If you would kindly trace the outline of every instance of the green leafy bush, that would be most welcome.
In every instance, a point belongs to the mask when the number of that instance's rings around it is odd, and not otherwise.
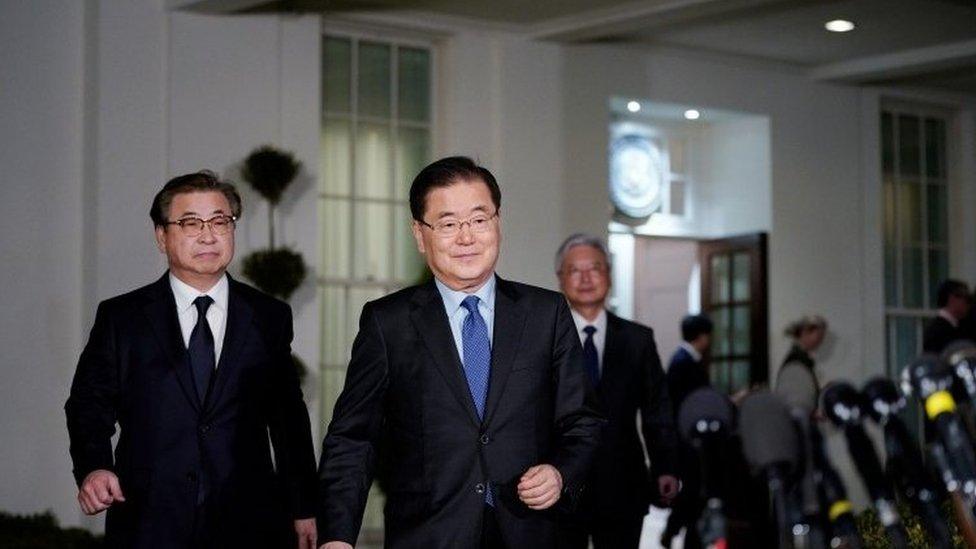
[[[96,536],[86,530],[78,528],[61,528],[55,516],[49,511],[43,513],[30,515],[14,515],[0,511],[0,547],[7,549],[86,549],[102,548],[103,544],[100,536]]]

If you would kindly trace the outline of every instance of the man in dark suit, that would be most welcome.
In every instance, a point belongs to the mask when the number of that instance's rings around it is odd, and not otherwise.
[[[668,505],[678,492],[678,481],[675,475],[676,438],[671,406],[652,330],[606,311],[605,304],[610,286],[610,264],[602,239],[579,233],[568,238],[557,251],[556,266],[561,290],[570,304],[577,335],[583,345],[584,366],[609,417],[577,520],[567,521],[561,535],[561,547],[585,549],[591,536],[595,548],[638,548],[643,520],[652,501]],[[636,420],[638,413],[651,469],[645,465],[645,449],[640,439]]]
[[[967,285],[963,282],[951,279],[947,279],[940,284],[937,293],[938,316],[927,324],[923,333],[923,348],[924,352],[939,353],[950,343],[965,336],[964,331],[960,329],[960,322],[967,318],[971,305],[971,296]]]
[[[713,324],[706,315],[688,315],[681,322],[682,342],[671,357],[666,375],[669,392],[676,418],[683,400],[694,390],[711,385],[703,361],[710,346]],[[686,528],[684,547],[690,549],[701,547],[701,543],[697,528],[697,521],[701,512],[699,459],[694,449],[682,441],[679,445],[679,452],[681,456],[679,471],[683,484],[682,489],[675,501],[664,532],[662,533],[661,546],[670,547],[672,539],[682,528]]]
[[[339,397],[324,443],[320,467],[319,537],[325,548],[348,548],[357,540],[368,491],[377,468],[386,494],[385,545],[392,548],[552,548],[556,529],[555,512],[577,499],[598,440],[601,421],[581,367],[581,350],[566,303],[557,293],[501,279],[494,274],[500,243],[500,191],[492,173],[465,157],[450,157],[431,163],[415,177],[409,193],[415,240],[435,278],[429,282],[397,292],[364,305],[343,391]]]
[[[88,342],[80,358],[65,408],[80,506],[87,515],[107,510],[106,545],[119,548],[315,547],[314,498],[315,466],[309,419],[290,352],[292,320],[289,306],[227,276],[225,270],[234,255],[234,227],[241,214],[241,200],[234,187],[206,171],[172,178],[156,196],[150,212],[159,249],[167,257],[169,269],[157,282],[100,303]],[[111,438],[118,424],[120,433],[113,457]]]

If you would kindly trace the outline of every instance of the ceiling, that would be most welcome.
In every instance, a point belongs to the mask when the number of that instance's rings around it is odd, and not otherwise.
[[[539,39],[566,43],[611,42],[665,46],[785,64],[809,73],[812,78],[861,84],[890,84],[976,94],[976,0],[500,0],[167,0],[172,8],[214,12],[312,11],[336,14],[423,14],[429,17],[459,18],[503,28]],[[827,20],[848,18],[858,26],[854,31],[842,34],[827,32],[822,26]]]

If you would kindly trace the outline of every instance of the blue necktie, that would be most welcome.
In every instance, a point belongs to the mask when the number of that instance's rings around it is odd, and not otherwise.
[[[471,295],[463,300],[462,305],[469,313],[464,320],[461,332],[462,336],[463,366],[468,384],[479,418],[483,420],[485,404],[488,391],[490,372],[491,352],[487,326],[478,309],[479,297]],[[485,495],[485,502],[493,507],[492,487],[486,484]]]
[[[193,302],[198,312],[197,322],[191,333],[188,348],[190,363],[196,390],[201,404],[205,401],[211,378],[216,366],[215,359],[215,349],[214,338],[206,316],[209,306],[214,302],[212,298],[204,295],[196,298]]]
[[[584,368],[590,379],[592,386],[595,387],[598,385],[600,376],[599,369],[599,359],[596,347],[593,338],[596,328],[592,325],[584,327],[583,331],[587,334],[583,346],[583,352]]]

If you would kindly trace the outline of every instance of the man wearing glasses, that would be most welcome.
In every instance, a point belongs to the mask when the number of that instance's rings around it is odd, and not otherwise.
[[[158,248],[167,258],[169,269],[157,282],[100,303],[88,342],[80,358],[66,408],[80,509],[92,515],[107,509],[106,545],[126,548],[315,547],[314,499],[315,467],[309,419],[290,352],[292,320],[289,306],[229,277],[224,271],[234,256],[234,227],[241,214],[241,200],[234,187],[206,171],[172,178],[156,196],[150,210]],[[113,457],[111,438],[118,423],[120,433]]]
[[[668,505],[678,493],[678,481],[675,475],[677,442],[666,381],[651,329],[618,317],[605,309],[611,283],[609,258],[603,240],[592,235],[576,234],[566,239],[557,251],[555,265],[560,287],[570,306],[578,337],[582,343],[584,368],[606,410],[608,421],[576,520],[569,521],[562,532],[561,549],[587,549],[591,537],[595,549],[636,549],[639,545],[643,521],[651,502]],[[639,413],[643,444],[635,421]],[[645,444],[651,467],[645,466]]]
[[[393,548],[545,548],[554,547],[558,513],[578,500],[602,423],[582,368],[581,347],[567,306],[559,294],[502,279],[494,273],[501,239],[499,211],[500,191],[492,173],[465,157],[449,157],[430,164],[416,176],[410,190],[413,235],[434,277],[430,282],[391,294],[364,306],[343,390],[324,441],[320,467],[319,538],[327,549],[350,547],[356,542],[371,481],[378,475],[386,495],[385,546]]]

